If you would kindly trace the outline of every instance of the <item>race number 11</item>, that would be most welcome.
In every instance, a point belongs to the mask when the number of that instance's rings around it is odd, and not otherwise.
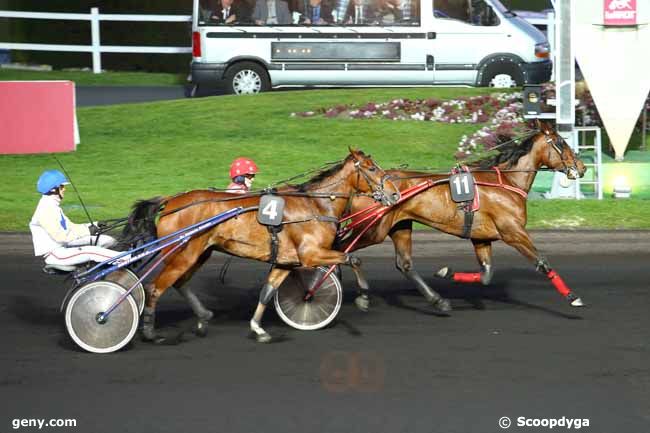
[[[455,202],[462,202],[474,200],[474,180],[471,174],[472,173],[463,172],[452,175],[449,179],[452,199]]]

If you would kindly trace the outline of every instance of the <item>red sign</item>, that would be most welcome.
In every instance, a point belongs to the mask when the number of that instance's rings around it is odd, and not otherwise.
[[[67,81],[35,81],[33,82],[0,82],[0,154],[18,154],[64,152],[75,151],[77,138],[77,128],[75,114],[75,96],[74,83]]]
[[[604,25],[637,25],[637,0],[604,0]]]

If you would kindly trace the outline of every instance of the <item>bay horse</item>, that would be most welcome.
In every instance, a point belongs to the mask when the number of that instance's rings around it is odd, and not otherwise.
[[[292,268],[300,266],[312,267],[345,264],[357,270],[361,261],[354,256],[332,249],[339,219],[352,195],[366,194],[385,205],[392,205],[399,198],[399,190],[391,181],[387,181],[385,172],[364,152],[350,149],[349,155],[341,162],[323,171],[302,185],[276,191],[285,201],[282,231],[276,232],[278,242],[272,247],[271,230],[257,221],[255,212],[247,212],[196,235],[188,244],[166,258],[162,269],[153,282],[146,287],[147,297],[143,317],[143,337],[145,341],[160,342],[164,341],[155,332],[155,309],[158,300],[170,286],[176,287],[186,299],[199,319],[197,330],[204,336],[212,313],[204,307],[195,295],[183,286],[209,257],[214,249],[231,255],[274,263],[261,291],[257,308],[250,322],[251,335],[259,342],[269,342],[273,339],[260,325],[266,307]],[[258,210],[260,202],[260,194],[247,194],[240,196],[229,193],[204,190],[196,190],[174,196],[141,201],[135,204],[123,234],[124,239],[146,234],[159,238],[238,206]]]
[[[558,274],[551,267],[547,259],[539,253],[525,227],[527,220],[527,197],[538,170],[544,167],[565,173],[569,179],[575,179],[584,175],[586,168],[558,133],[547,123],[538,121],[534,132],[520,143],[510,142],[498,148],[497,154],[479,161],[470,167],[476,181],[480,208],[475,212],[471,230],[465,233],[465,215],[451,197],[449,182],[444,182],[449,175],[436,175],[411,171],[387,170],[389,175],[402,191],[429,179],[433,186],[390,209],[376,225],[368,230],[354,247],[352,251],[382,242],[389,235],[395,247],[397,269],[408,279],[414,283],[421,294],[435,307],[445,313],[451,310],[450,303],[429,286],[414,268],[412,257],[412,222],[416,221],[446,233],[461,237],[465,234],[472,242],[480,268],[480,273],[454,273],[448,266],[439,270],[435,276],[461,282],[479,282],[485,285],[489,284],[493,275],[492,262],[492,242],[501,240],[514,248],[533,263],[538,271],[547,276],[558,292],[568,300],[572,307],[583,306],[582,300],[569,289]],[[359,309],[367,312],[369,305],[368,284],[360,271],[355,273],[360,290],[355,302]],[[363,196],[353,199],[351,213],[357,212],[373,204]],[[360,227],[338,245],[341,250],[345,249]]]

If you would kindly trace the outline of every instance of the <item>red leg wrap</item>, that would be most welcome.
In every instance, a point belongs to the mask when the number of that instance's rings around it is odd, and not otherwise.
[[[562,296],[567,297],[571,292],[571,291],[559,275],[552,269],[547,275],[551,282],[555,287],[556,289]]]
[[[464,283],[480,283],[481,281],[481,274],[479,273],[454,273],[453,278],[454,281]]]

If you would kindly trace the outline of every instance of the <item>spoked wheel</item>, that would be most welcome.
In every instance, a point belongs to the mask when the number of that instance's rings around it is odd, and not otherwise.
[[[139,279],[134,272],[126,268],[122,268],[115,271],[105,277],[106,282],[107,281],[113,282],[118,284],[127,290],[137,283]],[[142,283],[138,283],[138,284],[131,293],[131,295],[135,301],[138,308],[139,314],[141,314],[144,308],[145,298],[145,292]]]
[[[305,301],[305,294],[327,273],[327,268],[319,267],[317,268],[297,268],[292,271],[277,291],[274,301],[276,310],[283,321],[293,328],[304,330],[315,330],[323,328],[332,322],[339,312],[343,297],[343,290],[339,280],[332,272],[326,279],[311,299]]]
[[[130,342],[137,330],[139,314],[136,304],[132,296],[127,296],[108,316],[104,321],[99,321],[99,316],[110,308],[127,291],[118,284],[107,281],[96,281],[80,287],[75,291],[66,305],[65,312],[65,322],[68,333],[74,342],[84,350],[96,353],[110,353],[120,349]]]

